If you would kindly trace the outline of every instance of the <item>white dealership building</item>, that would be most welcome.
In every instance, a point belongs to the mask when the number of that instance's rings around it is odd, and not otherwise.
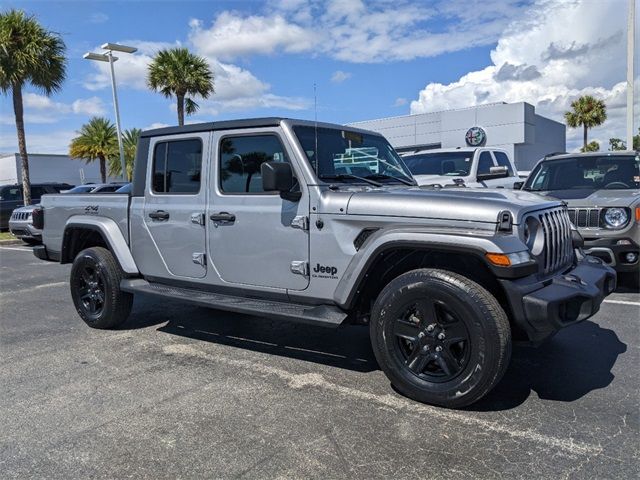
[[[55,182],[76,185],[87,183],[101,183],[98,160],[87,164],[84,160],[73,159],[67,155],[28,153],[30,183],[42,183]],[[0,185],[22,183],[21,158],[18,153],[0,155]]]
[[[478,145],[503,148],[512,156],[519,171],[531,170],[537,161],[545,155],[566,150],[566,126],[560,123],[535,113],[535,107],[525,102],[516,103],[496,103],[467,108],[378,119],[352,123],[350,125],[382,133],[398,151],[414,151],[419,149],[450,148]]]

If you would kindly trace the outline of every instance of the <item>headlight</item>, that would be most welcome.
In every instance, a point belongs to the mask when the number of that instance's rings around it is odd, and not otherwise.
[[[606,209],[604,215],[604,220],[608,227],[615,228],[620,228],[627,224],[629,217],[626,210],[627,209],[615,207]]]
[[[532,216],[531,216],[526,219],[524,226],[524,242],[532,255],[537,256],[543,252],[545,243],[545,238],[542,226],[538,219]]]

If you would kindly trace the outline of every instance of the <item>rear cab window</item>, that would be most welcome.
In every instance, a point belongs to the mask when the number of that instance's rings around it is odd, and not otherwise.
[[[154,147],[152,178],[152,191],[157,194],[196,194],[200,191],[201,185],[202,155],[203,145],[200,138],[159,141]]]

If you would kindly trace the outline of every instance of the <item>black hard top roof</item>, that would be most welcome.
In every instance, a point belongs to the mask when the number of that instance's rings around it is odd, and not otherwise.
[[[266,118],[243,119],[192,124],[181,126],[175,126],[146,130],[141,133],[141,137],[149,137],[174,134],[190,133],[217,130],[227,130],[245,128],[278,126],[283,118],[277,117],[268,117]]]
[[[281,117],[267,117],[263,118],[256,118],[232,120],[201,123],[181,126],[175,126],[146,130],[141,133],[140,137],[151,137],[168,135],[200,132],[218,130],[229,130],[247,128],[254,128],[279,126],[282,121],[286,120],[294,124],[311,126],[316,125],[320,128],[327,127],[341,128],[341,129],[379,135],[379,133],[365,130],[355,127],[341,125],[322,122],[317,122],[306,120],[300,120]]]

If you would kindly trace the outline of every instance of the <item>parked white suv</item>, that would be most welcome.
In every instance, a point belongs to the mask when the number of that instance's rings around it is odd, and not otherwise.
[[[403,159],[406,165],[419,185],[439,185],[444,187],[454,185],[465,186],[475,188],[512,188],[514,184],[519,178],[514,164],[505,150],[493,148],[484,148],[467,147],[463,148],[432,149],[403,154]]]

